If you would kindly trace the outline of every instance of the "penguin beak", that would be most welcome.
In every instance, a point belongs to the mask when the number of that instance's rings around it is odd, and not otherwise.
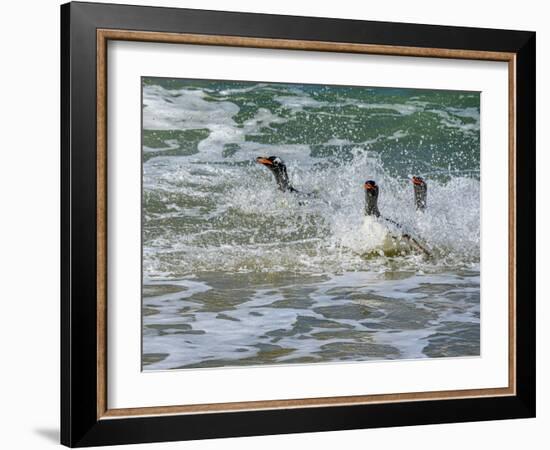
[[[369,183],[365,183],[364,188],[367,190],[374,190],[375,188],[375,186]]]
[[[421,178],[415,177],[412,178],[412,183],[416,185],[423,185],[424,183],[424,182]]]
[[[256,160],[256,162],[264,165],[273,165],[273,162],[267,158],[265,157],[257,157]]]

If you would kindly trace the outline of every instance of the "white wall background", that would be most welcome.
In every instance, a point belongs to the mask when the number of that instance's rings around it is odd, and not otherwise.
[[[0,345],[0,447],[8,449],[41,449],[57,445],[59,414],[59,96],[59,0],[4,1],[1,17],[0,38],[2,54],[0,76]],[[550,190],[544,171],[550,166],[549,139],[545,132],[549,118],[550,89],[545,81],[550,80],[550,33],[546,3],[534,0],[487,2],[468,0],[450,3],[439,0],[394,0],[390,2],[361,2],[356,0],[316,1],[279,0],[275,1],[241,0],[162,0],[131,0],[127,3],[212,9],[451,25],[533,30],[537,32],[537,139],[538,231],[537,241],[538,365],[538,415],[537,419],[308,434],[133,446],[125,448],[192,449],[250,449],[309,448],[332,449],[338,446],[381,448],[433,449],[496,448],[504,450],[527,446],[531,449],[547,448],[550,423],[549,355],[550,329],[545,323],[549,313],[550,287],[541,282],[550,270],[550,263],[545,255],[550,249],[550,236],[543,231],[550,229],[548,197]]]

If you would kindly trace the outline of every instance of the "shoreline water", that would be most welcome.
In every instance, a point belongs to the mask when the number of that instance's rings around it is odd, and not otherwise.
[[[162,370],[179,368],[468,356],[479,355],[479,94],[472,93],[375,88],[353,88],[245,83],[145,79],[144,87],[143,176],[143,370]],[[379,209],[436,250],[433,259],[412,253],[383,255],[363,227],[364,179],[375,179],[380,187]],[[278,191],[271,173],[254,162],[256,156],[273,154],[285,159],[291,181],[298,189],[315,194],[306,200]],[[428,210],[423,214],[415,210],[410,176],[414,174],[428,179]]]

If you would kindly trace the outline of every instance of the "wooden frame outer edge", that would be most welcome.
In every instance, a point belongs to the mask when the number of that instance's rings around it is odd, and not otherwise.
[[[482,60],[501,61],[511,61],[514,57],[515,53],[505,52],[436,48],[396,46],[375,44],[366,44],[320,41],[307,41],[284,39],[243,37],[239,36],[210,35],[186,33],[173,33],[124,30],[106,29],[97,29],[98,40],[115,40],[202,45],[281,49],[355,53],[389,55],[417,57],[429,57]]]
[[[106,359],[107,349],[107,84],[107,41],[101,33],[97,33],[97,147],[97,218],[97,309],[97,418],[103,417],[107,410],[107,363]]]
[[[517,331],[516,318],[516,306],[517,298],[516,279],[517,275],[516,264],[516,202],[517,198],[516,189],[516,90],[516,58],[515,54],[508,62],[508,79],[509,93],[508,97],[509,105],[509,120],[508,127],[509,131],[508,178],[509,185],[508,204],[509,209],[508,216],[509,247],[508,276],[509,291],[508,295],[509,303],[509,386],[512,390],[515,396],[517,392],[516,373],[517,356],[516,335]]]
[[[515,169],[516,147],[515,137],[516,119],[516,53],[379,45],[244,37],[104,29],[97,29],[97,250],[97,420],[110,420],[120,418],[183,414],[212,413],[332,406],[453,399],[510,396],[516,395],[516,325],[515,321],[516,305],[516,258],[516,218],[515,214],[516,192]],[[107,394],[107,210],[107,40],[114,40],[262,48],[390,55],[400,56],[484,60],[508,62],[509,78],[509,229],[508,237],[509,247],[509,380],[508,387],[460,390],[311,398],[168,406],[108,409]]]

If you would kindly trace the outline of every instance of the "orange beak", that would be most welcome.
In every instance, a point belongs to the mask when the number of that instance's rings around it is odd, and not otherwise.
[[[413,184],[418,185],[422,185],[424,182],[421,178],[417,177],[413,177],[412,180]]]
[[[364,188],[367,190],[374,190],[375,186],[369,183],[365,183]]]
[[[268,165],[273,165],[273,162],[270,160],[264,157],[258,157],[256,160],[256,162],[261,164]]]

